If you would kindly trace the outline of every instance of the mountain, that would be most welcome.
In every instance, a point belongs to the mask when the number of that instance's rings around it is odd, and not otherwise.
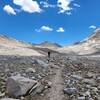
[[[42,54],[41,54],[32,48],[35,47],[31,44],[16,40],[3,35],[0,35],[0,55],[13,55],[28,56],[42,56]]]
[[[54,50],[62,47],[59,45],[60,44],[49,42],[50,41],[47,41],[43,42],[39,44],[35,45],[37,46],[35,47],[46,48]]]
[[[74,54],[82,55],[87,54],[99,54],[100,52],[100,27],[96,29],[92,34],[93,35],[91,35],[87,38],[82,41],[79,42],[70,46],[65,46],[57,50],[60,52]]]
[[[35,45],[28,43],[24,42],[13,39],[6,36],[0,35],[0,55],[15,55],[30,56],[42,56],[47,55],[47,52],[51,50],[51,52],[55,52],[53,53],[57,52],[61,53],[74,54],[80,55],[91,54],[100,54],[100,27],[98,28],[95,30],[94,30],[92,34],[82,41],[80,41],[76,43],[73,44],[73,45],[61,47],[60,45],[56,43],[52,43],[48,41],[43,42],[39,44],[33,44]]]

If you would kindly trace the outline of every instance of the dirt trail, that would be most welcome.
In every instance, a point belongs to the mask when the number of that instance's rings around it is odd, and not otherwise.
[[[63,84],[62,71],[62,66],[61,68],[55,69],[55,76],[51,78],[53,79],[51,80],[52,82],[52,87],[50,91],[49,96],[50,100],[63,100],[63,91],[62,93],[63,88]]]

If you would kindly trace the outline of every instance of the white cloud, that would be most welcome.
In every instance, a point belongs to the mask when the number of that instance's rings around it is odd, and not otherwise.
[[[66,12],[67,15],[72,15],[72,13],[70,12]]]
[[[21,7],[21,11],[22,10],[29,13],[34,13],[35,12],[40,13],[42,10],[37,2],[38,1],[28,0],[13,0],[13,3]]]
[[[80,7],[80,5],[76,3],[72,4],[76,7]]]
[[[64,28],[60,27],[55,31],[60,32],[65,32]]]
[[[13,8],[9,5],[5,5],[3,9],[5,11],[9,14],[16,15],[16,13]]]
[[[97,27],[94,25],[89,26],[90,29],[95,29]]]
[[[55,5],[50,4],[47,2],[41,1],[40,4],[45,8],[55,8],[57,6]]]
[[[58,13],[64,13],[64,12],[72,10],[73,9],[69,6],[72,1],[73,0],[58,0],[57,3],[57,5],[60,9]]]
[[[43,26],[39,29],[34,30],[38,32],[45,31],[53,31],[53,29],[48,26]]]

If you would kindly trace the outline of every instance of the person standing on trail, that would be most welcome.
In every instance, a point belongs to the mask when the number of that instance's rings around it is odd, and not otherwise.
[[[50,56],[51,52],[49,50],[48,52],[48,58],[50,58]]]

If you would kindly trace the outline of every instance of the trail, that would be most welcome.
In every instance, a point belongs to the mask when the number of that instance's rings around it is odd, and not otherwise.
[[[52,87],[50,91],[49,96],[50,100],[63,100],[63,91],[62,93],[63,88],[63,84],[62,73],[62,68],[64,67],[60,67],[57,69],[55,69],[55,73],[54,78],[53,76],[51,82],[52,80]]]

